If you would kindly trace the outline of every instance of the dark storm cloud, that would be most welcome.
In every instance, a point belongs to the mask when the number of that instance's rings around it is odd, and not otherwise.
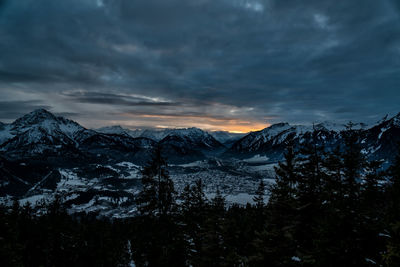
[[[134,96],[122,94],[118,94],[95,92],[85,92],[79,91],[81,92],[68,92],[63,94],[68,97],[77,102],[83,103],[96,104],[107,104],[125,106],[179,106],[180,104],[178,103],[162,101],[156,99],[146,98],[139,96]]]
[[[72,0],[68,1],[34,0],[0,1],[0,96],[6,100],[8,96],[2,88],[19,92],[27,101],[40,95],[46,105],[51,105],[58,112],[71,112],[86,113],[92,109],[91,104],[108,106],[117,113],[150,114],[188,116],[195,114],[234,119],[238,118],[261,122],[274,121],[309,122],[319,120],[374,120],[387,113],[393,114],[400,111],[400,8],[397,0],[316,1],[262,0]],[[17,112],[15,107],[1,108],[2,117],[13,117]],[[82,105],[70,108],[72,101]]]
[[[43,105],[41,101],[36,101],[32,100],[34,101],[0,101],[0,119],[6,119],[15,118],[23,115],[33,110],[42,108],[43,109],[51,109],[51,107],[47,105]]]

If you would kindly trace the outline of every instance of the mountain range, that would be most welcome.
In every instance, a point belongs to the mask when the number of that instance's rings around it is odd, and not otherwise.
[[[260,131],[250,132],[246,136],[224,132],[207,132],[197,128],[150,130],[131,130],[116,126],[106,127],[95,130],[85,128],[76,122],[53,114],[43,109],[39,109],[23,116],[10,124],[0,123],[0,151],[4,158],[12,161],[29,159],[40,160],[50,163],[64,164],[71,162],[79,162],[83,158],[88,162],[95,162],[128,161],[141,164],[147,161],[156,146],[160,146],[166,158],[173,163],[191,162],[211,157],[237,157],[242,158],[251,157],[259,154],[267,157],[274,161],[282,159],[288,139],[293,139],[296,147],[315,138],[317,142],[327,148],[334,148],[342,143],[341,132],[346,129],[344,125],[328,122],[312,125],[292,125],[288,123],[280,123],[272,125]],[[353,127],[360,129],[361,143],[363,151],[369,158],[382,159],[390,162],[396,154],[397,144],[400,140],[400,114],[392,118],[385,118],[374,125],[354,124]]]
[[[150,159],[155,148],[160,147],[169,164],[170,173],[176,186],[181,189],[188,183],[201,177],[207,186],[208,193],[213,194],[219,187],[233,200],[238,193],[238,199],[251,199],[260,179],[273,180],[274,174],[274,167],[283,157],[287,143],[291,140],[298,150],[304,144],[312,141],[328,150],[343,146],[343,131],[347,131],[345,125],[326,122],[313,125],[292,125],[288,123],[278,123],[261,130],[242,135],[220,132],[207,132],[197,128],[150,130],[131,130],[116,126],[97,129],[88,129],[71,120],[57,116],[41,108],[25,115],[9,124],[0,123],[0,201],[5,202],[16,196],[22,203],[45,199],[51,199],[60,194],[73,212],[96,210],[106,216],[111,213],[118,217],[136,208],[130,201],[141,188],[140,179],[141,166]],[[361,150],[367,158],[382,160],[385,168],[391,163],[396,155],[400,138],[400,114],[391,118],[385,118],[373,125],[355,124],[351,127],[359,129]],[[116,199],[121,202],[115,206]]]
[[[132,130],[124,128],[119,125],[109,126],[96,129],[96,131],[101,133],[108,134],[116,134],[129,136],[134,138],[141,137],[145,137],[156,141],[160,141],[169,135],[176,134],[183,135],[187,135],[191,130],[196,131],[200,130],[196,128],[176,129],[168,129],[170,128],[162,129],[140,129]],[[226,146],[233,143],[242,137],[246,135],[245,133],[232,133],[225,131],[211,131],[207,132],[218,141]]]
[[[273,161],[277,161],[282,160],[285,150],[286,144],[292,139],[294,147],[299,149],[304,143],[315,142],[318,146],[322,146],[327,150],[332,150],[338,147],[343,147],[344,143],[342,134],[347,130],[346,125],[325,122],[325,123],[316,124],[311,126],[297,125],[291,125],[287,123],[278,123],[271,126],[260,131],[250,133],[233,144],[224,154],[229,156],[245,158],[257,154],[269,157]],[[400,113],[392,118],[388,119],[387,117],[373,125],[369,125],[361,123],[355,124],[351,124],[352,129],[359,130],[360,144],[363,154],[369,159],[383,160],[386,167],[396,157],[399,146],[400,138]]]
[[[170,129],[162,131],[154,131],[146,130],[139,133],[118,127],[106,128],[95,130],[87,129],[75,122],[55,115],[43,109],[39,109],[27,114],[10,124],[2,124],[0,130],[0,151],[4,157],[10,160],[22,160],[31,159],[61,164],[72,162],[81,162],[82,157],[87,162],[108,162],[125,160],[141,164],[147,161],[156,146],[160,146],[165,156],[173,162],[191,162],[222,151],[226,147],[208,133],[197,128],[179,129]]]

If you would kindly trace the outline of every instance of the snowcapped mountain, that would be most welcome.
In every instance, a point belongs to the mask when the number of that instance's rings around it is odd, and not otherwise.
[[[49,134],[54,135],[61,133],[65,135],[71,139],[75,139],[81,132],[87,130],[81,126],[77,123],[71,120],[66,119],[62,117],[57,117],[51,113],[43,109],[38,109],[18,119],[11,124],[11,132],[17,134],[24,132],[31,129],[33,127],[41,128]]]
[[[88,131],[77,123],[71,120],[66,119],[62,117],[57,117],[51,113],[43,109],[39,109],[27,114],[10,124],[4,125],[0,135],[2,137],[0,140],[0,144],[10,140],[18,135],[28,132],[33,142],[37,141],[35,137],[40,137],[41,133],[45,133],[50,136],[63,135],[67,138],[73,140],[81,137],[82,133]],[[34,136],[37,132],[39,136]]]
[[[143,137],[151,139],[158,142],[159,141],[166,137],[170,134],[172,134],[177,130],[182,130],[180,129],[140,129],[132,130],[124,128],[118,125],[114,126],[112,126],[104,127],[94,130],[101,133],[110,134],[114,134],[130,136],[134,138],[141,137]]]
[[[169,129],[155,130],[148,129],[144,130],[137,130],[133,131],[128,129],[125,129],[120,126],[113,126],[98,129],[96,130],[103,133],[128,136],[139,138],[139,137],[151,139],[159,143],[165,156],[172,162],[188,162],[201,159],[211,154],[215,154],[215,152],[219,152],[225,148],[222,144],[213,137],[210,133],[194,127],[192,128]]]
[[[11,197],[17,197],[23,203],[30,202],[34,204],[37,200],[53,199],[55,195],[62,195],[64,203],[69,207],[71,212],[91,211],[95,209],[102,212],[105,217],[114,212],[117,216],[124,214],[129,214],[136,209],[132,200],[141,187],[140,178],[141,166],[149,160],[155,147],[160,146],[169,163],[179,172],[175,174],[178,181],[186,171],[184,167],[176,164],[202,160],[206,163],[207,157],[225,149],[223,145],[216,140],[208,133],[196,128],[182,129],[169,129],[156,132],[163,138],[158,142],[149,138],[143,137],[132,138],[131,133],[119,127],[114,127],[97,131],[87,129],[75,122],[56,116],[44,110],[36,110],[7,125],[2,125],[0,129],[0,135],[3,139],[0,148],[0,198],[2,202],[10,201]],[[178,184],[183,185],[187,181],[181,180]],[[215,179],[215,175],[203,176]],[[245,182],[252,184],[251,177],[246,177],[251,182]],[[210,171],[208,167],[204,167],[206,171]],[[224,180],[227,175],[223,174]]]
[[[288,139],[293,139],[296,147],[300,147],[305,143],[315,140],[329,149],[343,144],[342,132],[347,126],[328,122],[312,125],[293,125],[286,123],[278,123],[262,130],[242,136],[229,148],[221,143],[237,136],[224,132],[208,132],[195,128],[182,129],[144,130],[132,131],[115,126],[92,130],[87,129],[75,122],[52,114],[44,110],[37,110],[18,119],[10,124],[0,124],[0,201],[11,201],[11,196],[19,198],[21,203],[43,199],[51,199],[56,194],[61,195],[71,212],[77,212],[97,210],[105,216],[118,216],[134,212],[136,207],[132,201],[141,187],[140,178],[141,167],[150,157],[155,147],[160,146],[164,155],[170,164],[170,174],[178,188],[182,189],[188,182],[201,177],[212,193],[218,188],[226,188],[227,194],[238,193],[253,194],[261,178],[273,179],[276,161],[282,160]],[[397,144],[400,140],[400,114],[392,118],[385,118],[374,125],[368,126],[359,123],[353,127],[360,130],[362,150],[370,159],[384,159],[388,164],[397,155]]]
[[[159,141],[166,137],[171,129],[140,129],[132,130],[124,128],[119,125],[115,125],[117,126],[113,126],[103,127],[95,130],[98,132],[108,134],[114,134],[130,136],[134,138],[143,137],[151,139],[158,142]]]
[[[28,157],[32,155],[46,154],[46,156],[53,156],[58,155],[71,156],[79,154],[77,147],[79,146],[78,141],[91,134],[90,132],[75,122],[61,117],[57,117],[43,109],[39,109],[27,114],[10,124],[6,125],[0,133],[1,139],[0,151],[6,152],[8,156],[17,157]]]
[[[313,126],[309,126],[309,128],[318,130],[322,130],[338,132],[346,130],[346,127],[348,127],[344,124],[339,124],[334,122],[326,121],[324,122],[318,123]],[[352,128],[355,129],[361,130],[365,130],[369,128],[368,124],[362,123],[352,123]]]
[[[156,141],[160,141],[169,135],[184,134],[182,135],[191,134],[190,130],[186,128],[180,129],[168,129],[170,128],[164,129],[140,129],[132,130],[124,128],[118,125],[114,126],[111,126],[99,128],[94,130],[101,133],[110,134],[114,134],[130,136],[135,138],[140,137],[145,137]],[[208,132],[197,129],[203,132],[211,135],[215,139],[222,144],[229,146],[242,137],[247,134],[241,133],[232,133],[225,131],[212,131]],[[198,128],[191,128],[192,130]]]
[[[139,135],[142,137],[146,137],[152,139],[156,141],[161,141],[167,137],[170,136],[176,136],[180,137],[187,138],[193,142],[210,142],[211,147],[216,140],[210,140],[216,138],[210,138],[212,137],[209,133],[198,128],[193,127],[191,128],[178,128],[176,129],[170,128],[158,130],[159,129],[153,130],[149,129],[143,130],[143,132]]]
[[[224,148],[219,142],[206,132],[196,128],[182,129],[167,129],[158,131],[144,130],[133,131],[116,126],[102,128],[97,131],[87,129],[75,122],[62,117],[58,117],[43,109],[39,109],[27,114],[10,124],[0,126],[0,150],[9,159],[19,159],[34,158],[48,161],[52,160],[58,162],[83,159],[94,162],[103,162],[121,160],[128,160],[138,163],[143,163],[148,160],[153,150],[159,143],[166,155],[171,157],[171,161],[177,160],[186,162],[191,160],[204,158],[208,154]],[[145,136],[152,136],[154,140]]]
[[[245,135],[240,133],[232,133],[225,131],[214,131],[208,132],[194,127],[192,128],[182,128],[150,129],[140,129],[132,130],[124,128],[119,125],[109,126],[96,129],[94,130],[101,133],[110,134],[127,135],[135,138],[140,137],[145,137],[156,141],[160,141],[166,137],[170,135],[193,135],[193,131],[201,131],[201,134],[209,133],[213,137],[219,142],[223,144],[228,142],[236,141]]]
[[[313,132],[313,128],[325,136],[320,138],[326,138],[332,132],[321,125],[318,127],[298,125],[291,125],[287,123],[278,123],[271,126],[260,131],[253,132],[236,142],[229,151],[233,153],[269,153],[271,157],[273,155],[279,157],[285,148],[286,144],[289,139],[299,139],[299,142],[303,142],[301,139],[307,138],[309,134]]]
[[[165,142],[163,141],[168,137],[179,137],[184,139],[188,142],[195,144],[196,143],[206,149],[211,149],[215,147],[221,147],[221,144],[211,135],[209,133],[202,130],[198,128],[192,127],[193,128],[175,129],[167,129],[164,131],[165,137],[162,138],[161,142]]]
[[[232,145],[232,146],[224,155],[244,157],[260,154],[267,156],[272,160],[282,160],[287,142],[293,139],[294,145],[298,147],[305,143],[310,142],[314,137],[318,144],[322,145],[328,149],[332,149],[343,143],[341,132],[346,130],[346,125],[337,124],[328,122],[311,125],[291,125],[287,123],[280,123],[272,125],[260,131],[252,132],[247,135]],[[375,125],[369,126],[362,123],[354,124],[351,128],[360,130],[361,144],[363,153],[372,159],[381,159],[391,161],[397,153],[398,149],[397,144],[400,140],[400,114],[390,119],[385,118]]]
[[[141,138],[137,139],[133,138],[128,135],[114,135],[99,133],[95,131],[87,129],[75,122],[62,117],[58,117],[45,110],[41,109],[32,112],[18,119],[12,123],[4,127],[0,134],[2,138],[0,148],[7,158],[14,159],[37,158],[48,161],[53,158],[55,162],[61,159],[66,162],[72,159],[78,160],[83,158],[87,161],[104,161],[124,157],[130,157],[144,160],[145,156],[142,152],[146,150],[146,155],[150,153],[151,148],[155,145],[154,141]]]
[[[398,152],[400,139],[400,113],[393,117],[389,119],[386,117],[379,122],[378,124],[371,127],[367,130],[364,133],[362,142],[364,146],[363,151],[366,155],[371,155],[371,158],[376,159],[385,159],[390,161],[394,159]]]
[[[282,159],[286,144],[289,139],[293,139],[297,146],[316,138],[319,143],[330,149],[342,143],[341,132],[345,130],[347,126],[329,122],[325,122],[313,125],[293,125],[286,123],[275,124],[260,131],[252,132],[235,141],[240,135],[223,132],[207,132],[197,128],[152,130],[139,130],[133,131],[117,126],[101,128],[96,131],[87,129],[75,122],[55,115],[43,109],[39,109],[27,114],[10,124],[0,124],[0,150],[6,158],[14,160],[34,158],[47,161],[62,162],[70,159],[78,161],[82,159],[93,162],[130,161],[140,164],[148,160],[154,148],[159,145],[170,162],[188,162],[213,157],[245,157],[260,154],[264,155],[272,160],[278,160]],[[352,127],[361,130],[363,152],[372,158],[391,160],[396,154],[398,141],[400,141],[400,114],[392,118],[385,118],[374,125],[356,124]],[[230,146],[229,142],[234,143]]]

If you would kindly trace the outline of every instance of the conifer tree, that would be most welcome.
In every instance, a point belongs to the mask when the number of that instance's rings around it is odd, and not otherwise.
[[[326,205],[334,205],[342,201],[344,192],[343,191],[343,162],[341,150],[340,146],[338,146],[331,151],[325,152],[324,160],[322,163],[325,175],[325,178],[323,182],[322,201]]]
[[[224,196],[222,194],[218,187],[215,196],[212,198],[211,203],[211,208],[216,215],[223,215],[225,211],[226,200]]]
[[[267,206],[267,221],[264,228],[260,231],[256,233],[256,237],[253,243],[254,253],[250,259],[250,265],[259,266],[291,266],[292,262],[292,256],[296,255],[296,244],[294,238],[294,230],[296,226],[295,214],[296,204],[296,187],[298,175],[297,170],[297,155],[295,154],[292,140],[290,140],[287,145],[284,162],[279,162],[275,170],[276,173],[275,184],[270,187],[270,197]]]
[[[262,179],[261,179],[257,189],[256,191],[256,195],[254,196],[253,200],[255,204],[258,209],[262,209],[264,207],[265,189],[265,185]]]
[[[181,195],[182,203],[181,208],[182,208],[184,212],[195,211],[199,211],[204,210],[205,207],[207,203],[208,202],[204,192],[204,185],[202,181],[202,179],[197,179],[192,186],[188,184],[188,185],[185,186]]]
[[[262,178],[261,179],[257,189],[253,198],[253,200],[255,204],[254,206],[255,208],[253,212],[254,214],[252,219],[254,219],[255,225],[255,226],[254,230],[258,230],[259,231],[263,229],[265,221],[266,214],[265,195],[265,190],[266,188]],[[251,211],[250,207],[249,208]]]
[[[154,153],[152,160],[142,169],[142,182],[143,188],[137,198],[138,209],[142,215],[147,215],[152,216],[156,215],[160,216],[164,216],[175,210],[175,193],[174,185],[168,174],[166,161],[162,156],[160,147],[157,147]]]
[[[361,137],[361,131],[353,128],[354,124],[351,122],[346,125],[346,130],[342,132],[342,136],[344,140],[343,156],[343,161],[344,183],[346,191],[345,192],[345,197],[350,205],[357,202],[360,192],[360,188],[359,184],[362,180],[361,173],[364,166],[365,168],[366,160],[361,151],[360,141]]]
[[[203,258],[198,260],[200,260],[200,266],[222,266],[225,261],[225,256],[226,254],[224,236],[223,237],[224,229],[224,219],[226,210],[225,209],[226,201],[218,188],[216,194],[212,199],[209,208],[209,214],[205,226],[205,233],[203,246],[202,251]]]
[[[398,145],[398,153],[392,165],[389,167],[388,172],[389,182],[388,186],[386,190],[387,194],[388,209],[387,214],[387,220],[392,223],[400,221],[400,142]]]
[[[297,160],[294,150],[293,141],[289,141],[287,147],[287,151],[284,156],[284,161],[278,163],[278,167],[275,167],[275,171],[276,175],[275,179],[275,183],[270,189],[271,192],[269,201],[270,205],[285,205],[292,202],[294,200],[296,193],[296,187],[298,180],[298,176],[296,168]]]
[[[208,201],[205,195],[204,190],[204,185],[201,179],[195,181],[194,185],[186,185],[181,195],[182,202],[181,207],[182,214],[181,214],[184,227],[185,237],[187,241],[187,248],[188,256],[189,260],[192,265],[196,265],[196,262],[200,262],[203,257],[204,244],[205,234],[205,224]]]
[[[316,248],[314,254],[320,266],[332,266],[344,264],[338,256],[339,255],[343,254],[341,244],[343,242],[343,237],[341,231],[343,216],[342,212],[343,208],[344,195],[343,174],[343,160],[341,148],[339,145],[331,151],[326,151],[324,157],[322,164],[324,172],[324,179],[322,184],[321,199],[321,206],[320,215],[317,222],[316,231],[317,236],[314,241]]]
[[[384,229],[383,221],[385,208],[384,201],[384,191],[381,182],[383,179],[383,174],[381,170],[382,161],[372,160],[365,163],[364,174],[364,180],[361,185],[360,204],[360,237],[365,257],[381,265],[381,255],[385,248],[384,239],[379,235]]]
[[[361,131],[354,129],[354,124],[350,122],[346,127],[346,130],[341,132],[344,141],[343,146],[342,158],[343,166],[343,177],[342,181],[343,199],[339,202],[341,206],[337,206],[338,211],[336,214],[336,225],[340,225],[340,227],[336,227],[337,243],[335,243],[336,255],[335,259],[338,264],[347,264],[355,266],[365,263],[366,257],[363,245],[363,239],[361,231],[363,218],[362,219],[360,198],[361,188],[361,184],[363,176],[363,169],[366,164],[366,160],[361,151],[361,147],[360,143],[361,137]]]
[[[139,253],[140,257],[138,261],[147,263],[150,266],[182,266],[186,260],[185,245],[183,233],[181,227],[177,222],[177,208],[175,198],[176,194],[173,183],[168,174],[166,160],[162,157],[160,147],[157,148],[152,159],[143,169],[142,174],[142,179],[143,189],[139,194],[137,199],[138,209],[142,217],[143,229],[137,234],[138,238],[132,242],[138,246],[141,252]]]
[[[311,134],[311,141],[304,143],[302,148],[300,151],[301,156],[300,156],[298,161],[299,171],[300,176],[298,178],[298,198],[302,203],[299,204],[308,205],[314,203],[320,199],[315,199],[320,196],[321,188],[324,174],[322,170],[323,161],[324,147],[319,145],[318,144],[318,133],[315,129]]]
[[[385,263],[389,266],[400,266],[400,142],[398,145],[398,153],[393,163],[389,168],[388,172],[389,180],[388,186],[386,190],[386,202],[388,206],[386,210],[385,223],[388,234],[387,252],[384,256]]]
[[[318,220],[320,219],[322,204],[322,194],[323,182],[325,178],[325,174],[323,170],[324,150],[323,146],[318,145],[318,132],[314,128],[309,141],[303,144],[298,161],[298,180],[296,200],[297,200],[296,215],[295,239],[298,245],[298,253],[304,264],[314,264],[316,255],[315,244],[315,240],[318,234]]]

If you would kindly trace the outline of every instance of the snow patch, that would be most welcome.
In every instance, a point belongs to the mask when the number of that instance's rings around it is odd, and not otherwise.
[[[28,203],[35,205],[39,202],[43,200],[46,200],[50,198],[48,197],[50,196],[41,194],[39,195],[35,195],[25,198],[19,200],[19,204],[22,206],[27,204]]]
[[[249,163],[255,163],[268,161],[269,159],[268,157],[259,155],[256,155],[251,158],[245,159],[242,161]]]
[[[173,166],[178,166],[186,168],[189,167],[199,167],[203,165],[204,165],[204,161],[197,161],[189,163],[185,164],[175,165]]]
[[[117,163],[116,166],[124,167],[129,168],[136,168],[140,169],[141,167],[132,163],[133,162],[119,162],[121,163]]]
[[[294,255],[291,259],[293,260],[291,261],[300,262],[301,262],[301,259],[299,257],[295,256]]]

